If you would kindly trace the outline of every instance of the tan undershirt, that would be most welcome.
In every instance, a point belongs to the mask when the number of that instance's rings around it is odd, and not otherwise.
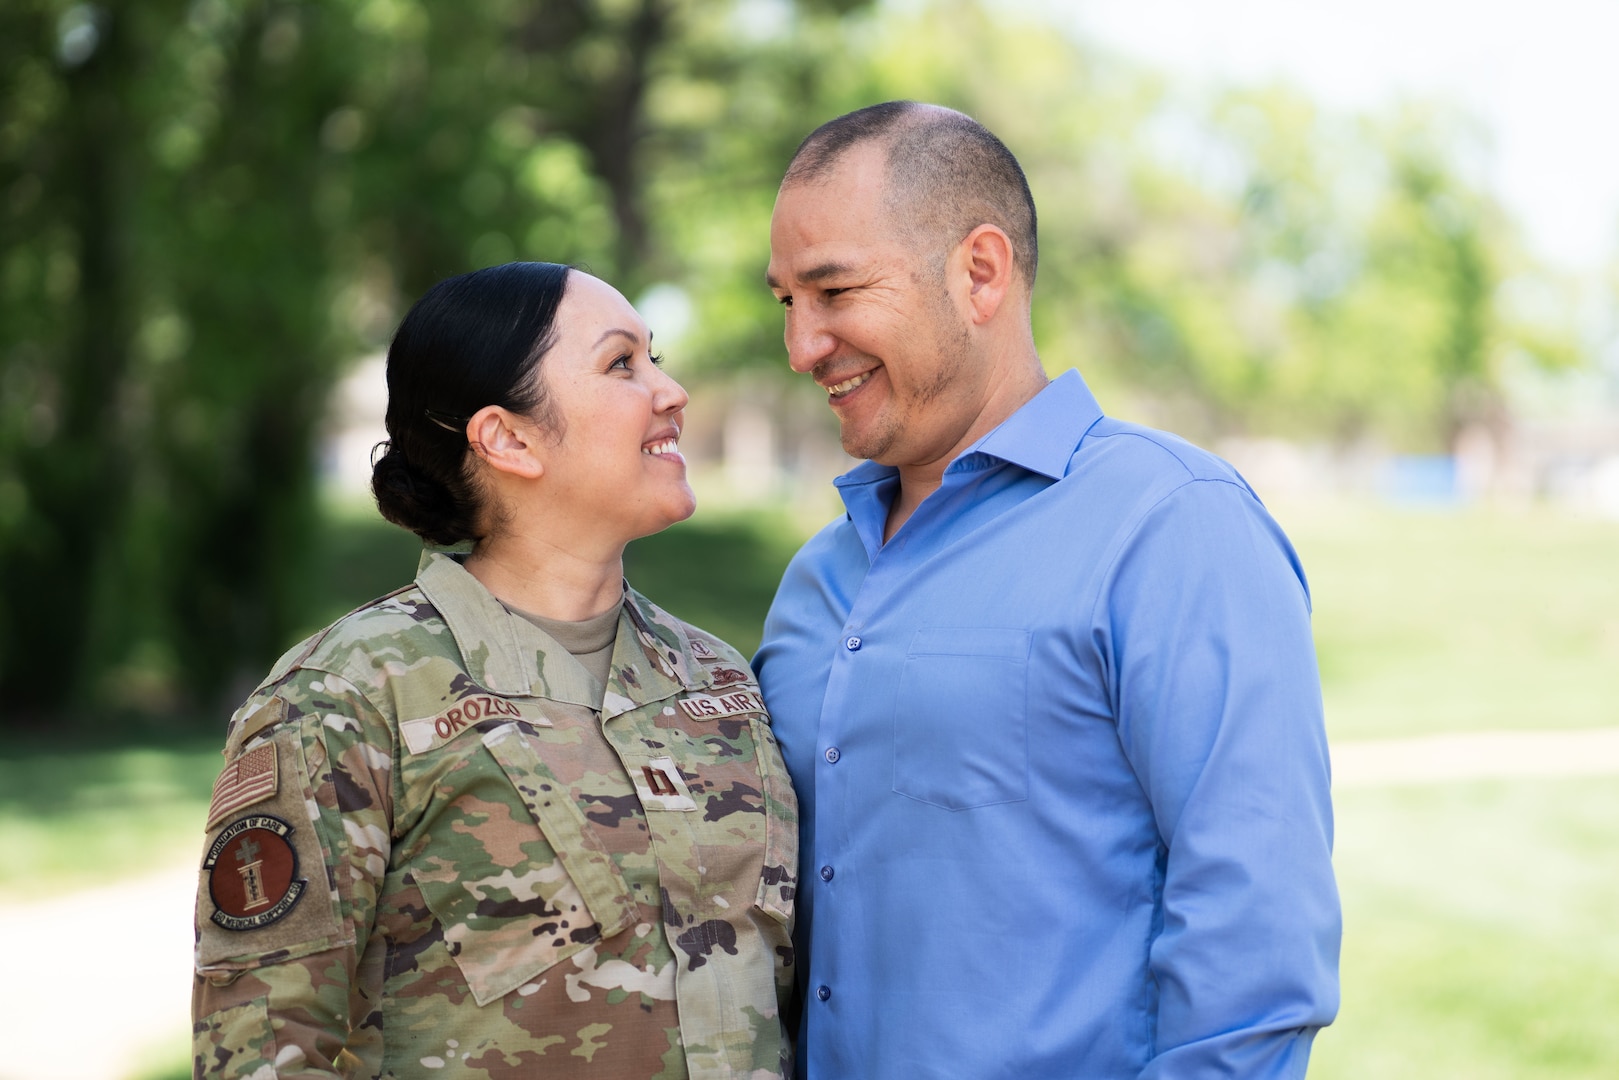
[[[507,606],[508,610],[530,622],[562,645],[595,680],[594,695],[596,708],[600,708],[604,697],[622,602],[599,615],[582,621],[565,621],[553,619]]]

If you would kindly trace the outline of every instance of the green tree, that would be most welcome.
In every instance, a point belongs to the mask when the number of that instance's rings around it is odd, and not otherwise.
[[[263,669],[308,610],[307,574],[314,521],[313,436],[329,387],[347,359],[383,343],[405,300],[447,274],[520,256],[583,263],[631,291],[682,264],[648,224],[648,177],[692,143],[705,154],[718,143],[648,106],[652,86],[678,82],[696,96],[724,94],[713,82],[739,70],[766,78],[724,34],[734,7],[687,0],[504,0],[471,6],[433,0],[165,0],[122,6],[19,0],[0,9],[0,621],[0,716],[130,706],[159,711],[220,700]],[[850,3],[806,2],[786,8],[791,17],[835,23]]]

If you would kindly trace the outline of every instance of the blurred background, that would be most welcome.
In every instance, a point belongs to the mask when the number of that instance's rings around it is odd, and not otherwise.
[[[379,520],[366,492],[370,447],[382,437],[382,350],[407,304],[440,277],[516,258],[575,262],[614,283],[639,306],[693,399],[684,443],[701,501],[695,519],[631,548],[630,578],[663,605],[751,650],[781,568],[801,540],[839,511],[827,481],[846,466],[824,398],[784,368],[779,311],[762,283],[774,189],[793,147],[822,120],[874,101],[906,96],[963,108],[1001,135],[1027,168],[1043,226],[1035,334],[1050,372],[1078,366],[1110,414],[1175,430],[1233,459],[1295,539],[1310,573],[1335,772],[1339,872],[1346,910],[1343,1013],[1317,1042],[1313,1078],[1609,1078],[1619,1069],[1619,495],[1619,146],[1612,137],[1619,13],[1606,0],[1543,0],[1538,5],[1374,0],[1350,7],[1270,0],[495,0],[4,0],[0,5],[0,904],[2,1080],[188,1076],[189,904],[224,719],[282,650],[340,613],[411,578],[416,541]]]

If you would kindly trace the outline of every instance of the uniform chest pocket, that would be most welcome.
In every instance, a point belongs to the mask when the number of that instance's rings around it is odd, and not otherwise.
[[[1026,630],[999,628],[929,628],[914,633],[901,674],[894,719],[893,790],[910,798],[952,810],[1023,800],[1028,794],[1027,694],[1030,635]]]
[[[628,886],[565,785],[559,782],[515,724],[485,733],[482,741],[499,768],[486,777],[461,777],[464,785],[442,830],[455,841],[443,843],[444,855],[430,849],[412,872],[430,909],[441,924],[457,964],[480,1007],[504,995],[564,958],[633,924],[638,913]],[[463,769],[478,767],[470,758]]]

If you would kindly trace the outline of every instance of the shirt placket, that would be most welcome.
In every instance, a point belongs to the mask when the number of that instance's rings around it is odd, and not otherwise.
[[[871,564],[831,647],[835,650],[820,718],[814,762],[816,851],[805,854],[814,860],[801,868],[801,880],[816,891],[808,1008],[821,1010],[810,1027],[812,1039],[838,1041],[838,1017],[843,1008],[862,1009],[873,1004],[840,1001],[837,990],[841,975],[835,958],[868,954],[863,944],[854,940],[865,933],[856,915],[838,904],[839,884],[850,885],[863,869],[851,860],[854,847],[849,825],[863,807],[856,780],[866,775],[859,789],[881,782],[871,771],[892,768],[892,748],[883,731],[858,731],[849,721],[867,711],[859,700],[864,688],[896,679],[908,649],[899,622],[885,621],[881,615],[903,601],[906,582],[927,554],[934,523],[948,517],[958,496],[962,478],[948,473],[940,489],[918,509],[894,538],[876,549],[866,543]],[[881,537],[881,517],[856,522],[864,538]],[[887,513],[880,501],[864,501],[858,511],[862,516]]]

